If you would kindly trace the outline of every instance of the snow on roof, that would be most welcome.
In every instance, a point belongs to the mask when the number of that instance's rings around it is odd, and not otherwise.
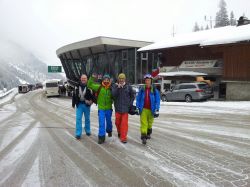
[[[157,75],[162,76],[197,76],[206,75],[208,74],[198,72],[190,71],[176,71],[174,72],[162,72]]]
[[[176,35],[175,37],[170,37],[165,40],[166,41],[157,42],[153,44],[141,48],[137,51],[145,51],[159,49],[169,48],[182,46],[197,45],[203,46],[212,45],[222,44],[233,43],[237,42],[242,41],[250,40],[250,23],[249,25],[237,26],[239,27],[233,26],[229,26],[217,28],[196,32],[189,33],[185,34]]]
[[[250,41],[250,23],[249,25],[245,25],[236,27],[234,27],[230,30],[229,31],[225,30],[225,32],[221,35],[215,35],[211,38],[206,39],[206,40],[201,43],[201,46],[215,45],[219,44],[223,44],[234,43],[242,41]]]

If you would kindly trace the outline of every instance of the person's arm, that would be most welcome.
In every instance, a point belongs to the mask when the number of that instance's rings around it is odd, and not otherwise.
[[[97,92],[97,91],[101,85],[99,83],[95,83],[94,81],[94,77],[90,77],[87,84],[87,87],[91,89],[96,92]]]
[[[93,91],[90,89],[89,88],[90,92],[90,97],[91,101],[94,101],[95,97]]]
[[[129,89],[130,101],[130,107],[134,106],[133,105],[133,104],[135,97],[135,92],[132,87],[132,86],[129,85]]]
[[[75,95],[75,91],[73,92],[72,101],[72,107],[75,108],[76,100]]]
[[[118,94],[118,89],[117,84],[112,84],[112,86],[111,93],[113,98],[116,98]]]
[[[142,89],[140,89],[138,94],[136,98],[136,107],[139,108],[139,103],[141,99],[142,91]]]
[[[156,88],[155,91],[155,106],[156,110],[158,110],[159,112],[160,106],[160,94],[158,90]]]
[[[140,109],[140,103],[142,95],[142,89],[140,89],[138,94],[136,98],[136,111],[137,115],[140,115],[142,111],[141,110],[143,109]]]
[[[93,91],[91,89],[87,88],[87,91],[85,97],[85,103],[90,106],[91,105],[93,104],[93,99],[94,95],[93,97]]]

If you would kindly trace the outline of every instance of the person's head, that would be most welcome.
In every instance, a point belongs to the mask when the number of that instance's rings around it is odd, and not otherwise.
[[[124,84],[126,80],[126,77],[124,73],[120,73],[118,76],[118,83],[120,84]]]
[[[88,79],[86,74],[82,74],[80,79],[82,84],[87,84]]]
[[[109,85],[110,83],[110,78],[109,74],[105,74],[102,79],[103,84],[105,85]]]
[[[152,78],[151,74],[146,74],[145,76],[144,74],[144,79],[146,87],[150,87],[152,83]]]

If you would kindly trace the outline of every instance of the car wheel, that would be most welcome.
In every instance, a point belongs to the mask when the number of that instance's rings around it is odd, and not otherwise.
[[[185,98],[186,103],[187,102],[191,102],[192,101],[192,97],[190,95],[186,95]]]
[[[167,99],[166,95],[162,95],[161,100],[163,101],[167,101]]]

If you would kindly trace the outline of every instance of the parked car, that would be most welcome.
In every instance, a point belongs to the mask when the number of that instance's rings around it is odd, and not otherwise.
[[[162,101],[184,101],[188,102],[195,101],[200,101],[209,99],[213,97],[214,96],[213,93],[212,87],[205,83],[199,82],[195,82],[193,83],[183,83],[175,85],[171,90],[166,92],[162,93],[161,97]]]

